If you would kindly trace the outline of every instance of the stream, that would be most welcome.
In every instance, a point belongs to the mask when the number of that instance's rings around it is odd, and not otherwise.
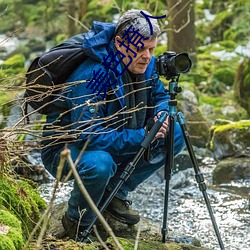
[[[212,171],[216,164],[212,158],[207,157],[202,160],[200,168],[203,174],[207,188],[207,192],[219,230],[223,242],[226,250],[250,250],[250,202],[249,198],[250,188],[250,180],[244,180],[234,181],[228,184],[212,185]],[[180,238],[190,237],[198,239],[203,247],[207,247],[216,250],[220,249],[213,227],[202,193],[197,186],[193,168],[189,168],[174,173],[170,181],[170,187],[168,209],[168,223],[169,232]],[[129,197],[133,202],[132,208],[138,210],[141,216],[146,218],[159,227],[159,233],[162,226],[162,221],[164,210],[165,181],[162,177],[163,170],[157,172],[137,188],[136,192],[131,193]],[[68,199],[72,186],[72,182],[68,182],[61,187],[57,194],[55,203],[59,203]],[[47,201],[49,201],[54,182],[43,184],[39,187],[42,197]]]

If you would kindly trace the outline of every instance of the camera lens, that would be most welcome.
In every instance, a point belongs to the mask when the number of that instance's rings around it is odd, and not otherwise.
[[[190,69],[192,65],[192,61],[187,53],[184,53],[176,54],[176,52],[170,51],[166,51],[168,52],[164,52],[164,54],[159,56],[157,59],[156,64],[156,68],[159,75],[163,75],[168,79],[178,76],[182,73],[187,73]]]
[[[191,67],[191,61],[187,54],[185,53],[181,53],[183,54],[179,54],[174,58],[175,62],[174,63],[176,71],[180,73],[186,73]]]

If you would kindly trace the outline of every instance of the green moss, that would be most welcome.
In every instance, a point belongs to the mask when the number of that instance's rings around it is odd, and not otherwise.
[[[16,229],[12,228],[11,228],[7,236],[11,239],[14,245],[17,250],[22,248],[22,247],[24,244],[23,236],[22,235],[22,231],[20,230],[21,231],[16,231]]]
[[[0,249],[7,250],[16,250],[15,246],[12,240],[6,235],[1,235],[0,233]]]
[[[219,44],[222,48],[223,47],[226,51],[230,52],[234,51],[237,45],[234,40],[222,40],[224,41],[220,41]]]
[[[23,54],[17,54],[13,56],[4,61],[4,64],[3,62],[2,67],[3,71],[4,69],[8,69],[12,67],[19,68],[23,68],[25,63],[25,58]]]
[[[215,125],[211,127],[210,132],[210,142],[209,146],[211,150],[214,150],[214,146],[213,143],[216,137],[218,141],[219,141],[223,144],[228,144],[226,145],[230,148],[227,150],[231,150],[233,153],[233,149],[234,145],[229,141],[230,137],[224,135],[227,135],[233,131],[237,140],[238,141],[243,143],[246,142],[246,143],[250,141],[250,135],[249,133],[245,133],[245,131],[249,130],[250,126],[250,120],[242,120],[244,121],[233,122],[228,124],[222,125]]]
[[[16,230],[21,230],[21,224],[20,222],[16,217],[6,210],[0,209],[0,221],[4,224],[11,227],[18,229]]]
[[[219,68],[214,71],[214,76],[213,74],[214,79],[216,79],[221,82],[229,86],[232,86],[234,82],[235,74],[235,70],[231,69],[227,67],[222,67],[220,68]]]
[[[223,97],[219,96],[218,97],[214,97],[207,95],[201,95],[199,98],[199,100],[200,104],[204,103],[209,104],[215,107],[220,107],[221,109],[223,102],[224,104],[224,100]]]
[[[240,121],[238,122],[232,123],[220,126],[221,125],[215,126],[215,128],[214,133],[218,133],[227,131],[233,129],[241,130],[242,129],[249,128],[250,126],[250,121]]]
[[[23,232],[25,239],[33,229],[35,224],[40,218],[40,211],[45,209],[46,205],[45,201],[41,198],[36,190],[30,185],[26,182],[21,180],[15,180],[7,176],[3,176],[5,177],[0,179],[0,206],[3,206],[16,216],[21,222]]]
[[[5,237],[0,237],[0,249],[21,249],[23,245],[24,242],[22,234],[21,224],[19,220],[12,214],[9,211],[1,209],[0,212],[0,224],[10,227],[8,230],[8,233],[5,235],[0,235]]]
[[[139,239],[138,249],[141,250],[153,250],[151,249],[158,250],[195,250],[204,249],[206,248],[198,247],[197,247],[193,245],[178,243],[170,242],[166,243],[162,243],[161,241],[150,240],[146,241],[148,240],[140,241]],[[134,248],[135,242],[133,239],[129,239],[119,238],[118,239],[124,250],[133,250]],[[111,243],[113,246],[113,241],[110,237],[106,242]]]
[[[1,85],[5,85],[6,84],[9,86],[18,86],[22,84],[25,80],[25,71],[26,73],[25,66],[25,56],[22,54],[16,54],[6,60],[1,64],[0,83]]]

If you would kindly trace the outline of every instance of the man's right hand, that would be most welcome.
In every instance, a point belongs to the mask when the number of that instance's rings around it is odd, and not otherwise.
[[[166,133],[169,131],[169,122],[168,115],[167,117],[163,123],[161,127],[157,133],[155,137],[155,139],[164,138],[165,138]],[[162,112],[162,111],[158,113],[154,118],[155,122],[157,121],[160,116],[160,115]]]

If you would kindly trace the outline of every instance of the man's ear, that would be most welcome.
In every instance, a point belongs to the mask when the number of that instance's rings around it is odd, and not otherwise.
[[[121,42],[121,37],[120,36],[116,36],[115,39],[115,46],[118,51],[122,50],[121,49],[120,45],[119,47],[120,43],[117,41],[120,40]]]

